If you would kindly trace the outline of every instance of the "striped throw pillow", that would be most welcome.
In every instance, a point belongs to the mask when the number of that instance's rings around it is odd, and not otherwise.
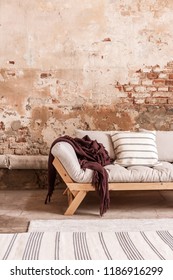
[[[125,167],[137,165],[146,166],[150,166],[150,167],[154,166],[158,164],[158,155],[156,143],[156,136],[154,132],[115,132],[110,136],[112,137],[113,145],[116,157],[116,160],[113,162],[119,164]]]

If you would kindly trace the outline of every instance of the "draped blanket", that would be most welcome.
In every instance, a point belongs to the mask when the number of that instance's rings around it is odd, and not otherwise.
[[[69,136],[63,136],[56,139],[52,144],[50,150],[48,162],[48,193],[45,202],[49,201],[53,193],[56,176],[56,170],[52,163],[53,163],[54,157],[51,152],[52,147],[57,143],[61,141],[69,143],[73,147],[75,151],[80,164],[81,168],[85,170],[87,168],[93,170],[92,184],[95,188],[99,195],[100,199],[100,214],[101,216],[106,212],[109,207],[110,202],[108,186],[108,175],[103,166],[113,163],[103,145],[95,140],[91,140],[87,135],[82,138],[73,138]]]

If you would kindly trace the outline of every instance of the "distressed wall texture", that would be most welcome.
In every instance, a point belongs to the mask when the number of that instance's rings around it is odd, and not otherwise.
[[[173,0],[167,0],[51,0],[0,0],[0,154],[33,155],[47,155],[51,144],[54,139],[63,134],[74,135],[75,128],[104,130],[123,129],[135,130],[141,128],[169,130],[173,128]]]

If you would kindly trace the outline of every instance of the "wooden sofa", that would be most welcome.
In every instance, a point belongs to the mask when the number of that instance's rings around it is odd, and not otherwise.
[[[114,164],[105,166],[105,168],[108,173],[108,187],[109,191],[136,191],[145,190],[149,191],[160,190],[173,190],[173,131],[144,131],[145,137],[150,134],[154,135],[153,143],[157,152],[157,164],[152,166],[134,165],[125,167],[121,164],[117,162],[117,157]],[[82,170],[80,166],[76,155],[72,146],[67,143],[59,142],[50,150],[54,158],[53,164],[56,170],[66,185],[66,189],[64,192],[68,198],[68,206],[64,214],[67,215],[73,215],[84,199],[88,192],[95,191],[95,187],[91,184],[92,178],[92,171]],[[113,140],[114,140],[115,131],[88,131],[76,130],[76,137],[81,138],[87,135],[92,139],[103,144],[111,159],[115,156]]]
[[[54,166],[64,182],[66,186],[65,192],[63,193],[67,195],[68,201],[68,206],[64,214],[65,215],[73,215],[78,208],[88,192],[93,191],[95,191],[95,188],[90,184],[92,183],[80,183],[74,182],[70,176],[57,157],[55,157],[53,163]],[[109,183],[109,191],[125,191],[129,190],[133,191],[142,190],[173,190],[173,182],[149,182],[125,183],[119,182],[121,183]]]

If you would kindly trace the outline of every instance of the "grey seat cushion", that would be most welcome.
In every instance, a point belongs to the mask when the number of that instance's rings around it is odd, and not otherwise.
[[[109,165],[105,167],[108,173],[109,177],[108,178],[109,182],[166,182],[173,181],[173,166],[171,163],[167,162],[162,162],[162,164],[154,167],[140,166],[127,167],[127,168],[121,166],[117,164],[113,165]]]

